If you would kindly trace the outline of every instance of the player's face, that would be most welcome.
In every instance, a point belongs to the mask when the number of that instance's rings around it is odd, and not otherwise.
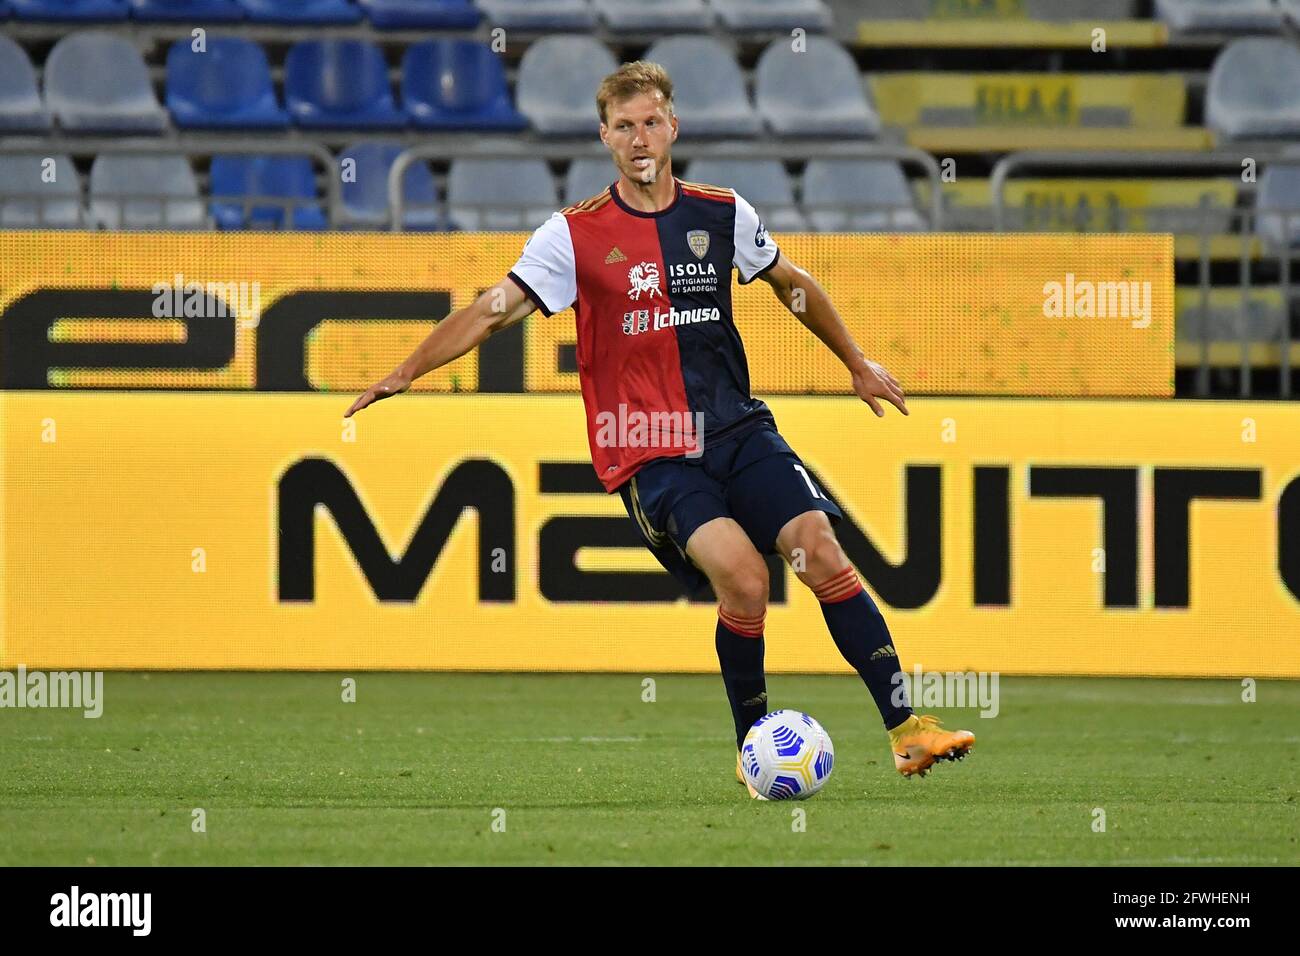
[[[601,140],[610,148],[616,167],[630,180],[647,183],[655,182],[670,163],[671,145],[677,137],[677,119],[670,115],[662,94],[657,90],[650,93],[642,93],[607,105],[607,122],[600,125]]]

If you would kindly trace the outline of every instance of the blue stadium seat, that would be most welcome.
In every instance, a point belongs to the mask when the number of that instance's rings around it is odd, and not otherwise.
[[[1217,56],[1210,72],[1205,95],[1205,117],[1207,126],[1229,138],[1274,137],[1300,137],[1300,50],[1283,38],[1262,37],[1240,39],[1232,42]]]
[[[11,14],[11,9],[8,0],[0,0],[0,19],[6,18]]]
[[[550,217],[559,207],[554,181],[544,160],[536,158],[518,159],[484,159],[453,159],[448,175],[447,198],[449,214],[455,228],[477,231],[528,230]]]
[[[167,87],[166,96],[167,105],[177,125],[186,128],[286,128],[289,116],[277,103],[266,54],[257,43],[240,38],[226,37],[208,39],[205,52],[194,52],[189,39],[176,41],[169,50],[166,62]]]
[[[780,160],[772,159],[713,159],[701,158],[691,162],[682,178],[691,181],[732,188],[757,209],[761,219],[768,228],[777,232],[792,232],[807,231],[808,225],[795,203],[792,184]]]
[[[387,228],[389,224],[388,178],[393,163],[406,147],[399,143],[369,141],[349,146],[340,156],[344,175],[341,184],[343,225],[356,228]],[[427,162],[415,161],[408,165],[403,176],[403,227],[409,230],[433,230],[445,228],[438,206],[437,186]],[[346,162],[350,158],[356,165],[349,177]]]
[[[90,173],[90,217],[93,224],[104,229],[198,229],[206,226],[204,210],[195,176],[186,156],[150,154],[135,155],[108,153],[96,157]]]
[[[127,19],[129,12],[127,0],[9,0],[14,15],[17,19],[37,21],[115,21]]]
[[[788,39],[775,40],[764,49],[755,66],[755,100],[758,111],[778,136],[870,137],[880,133],[880,118],[867,100],[859,71],[851,56],[840,44],[829,38],[813,35],[806,37],[806,52],[794,52]]]
[[[170,22],[201,23],[238,21],[244,19],[245,12],[235,0],[130,0],[131,15],[133,19],[144,22]]]
[[[407,123],[407,117],[395,104],[384,57],[378,46],[365,40],[332,39],[300,42],[291,47],[285,60],[284,81],[286,105],[296,125],[313,128],[403,128]]]
[[[311,159],[305,156],[214,156],[210,168],[210,191],[214,200],[211,206],[212,215],[220,229],[286,229],[286,212],[293,209],[287,228],[302,230],[319,230],[327,228],[327,217],[318,197]],[[273,204],[252,205],[239,201],[219,202],[219,198],[242,200],[249,197],[282,200]]]
[[[675,111],[683,123],[682,131],[691,135],[712,136],[755,136],[762,132],[762,122],[751,104],[745,89],[744,77],[733,54],[716,38],[700,36],[675,36],[657,41],[645,54],[645,59],[662,64],[673,79]]]
[[[237,0],[246,12],[248,19],[257,22],[289,24],[314,24],[355,23],[361,19],[361,9],[349,0]]]
[[[515,86],[517,105],[535,130],[545,135],[568,136],[590,136],[598,131],[599,121],[594,104],[594,93],[605,76],[617,69],[618,64],[607,46],[590,36],[546,36],[532,43],[521,58]]]
[[[593,28],[596,24],[595,12],[587,0],[477,0],[477,6],[486,13],[492,23],[500,27],[528,30],[583,30]]]
[[[487,44],[476,41],[444,39],[427,41],[407,47],[402,66],[402,103],[416,127],[432,129],[490,130],[522,130],[528,122],[513,106],[500,57]]]
[[[68,156],[57,154],[50,156],[35,154],[26,155],[0,154],[0,228],[77,228],[83,224],[84,214],[80,199],[80,185],[77,170]]]
[[[50,117],[40,97],[35,70],[24,49],[6,36],[0,35],[0,132],[39,131],[48,130],[51,124]]]
[[[630,31],[659,33],[710,30],[714,22],[713,10],[702,0],[593,0],[595,9],[613,31]]]
[[[103,32],[86,31],[72,33],[56,43],[45,61],[44,88],[46,104],[63,129],[76,132],[159,133],[166,127],[166,113],[157,101],[145,63],[136,47],[123,37]]]
[[[373,25],[380,29],[426,28],[438,29],[474,29],[482,18],[482,13],[468,0],[359,0],[360,5]]]

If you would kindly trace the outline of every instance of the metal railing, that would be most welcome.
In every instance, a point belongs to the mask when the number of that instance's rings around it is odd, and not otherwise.
[[[1294,296],[1291,284],[1292,259],[1300,252],[1295,237],[1300,234],[1300,196],[1295,197],[1295,206],[1261,212],[1253,208],[1228,208],[1212,204],[1203,195],[1199,207],[1170,208],[1150,207],[1131,211],[1163,217],[1166,225],[1184,225],[1186,233],[1195,237],[1199,302],[1197,337],[1199,352],[1195,389],[1197,396],[1210,395],[1211,354],[1211,273],[1215,240],[1227,234],[1236,241],[1241,303],[1234,330],[1240,351],[1239,394],[1244,397],[1251,396],[1253,365],[1250,346],[1259,340],[1251,336],[1252,274],[1252,262],[1276,256],[1282,311],[1278,332],[1280,397],[1291,397],[1291,304]],[[1082,154],[1077,152],[1034,151],[1007,155],[996,163],[989,178],[994,229],[1004,231],[1014,228],[1006,198],[1007,184],[1013,174],[1031,170],[1067,170],[1094,173],[1103,170],[1153,169],[1165,173],[1204,170],[1230,170],[1240,177],[1245,157],[1239,153],[1166,153],[1102,152]],[[1300,167],[1300,154],[1266,154],[1254,156],[1256,177],[1268,166]],[[1261,232],[1260,226],[1277,226],[1275,240]],[[1017,224],[1022,228],[1035,225],[1027,215]]]

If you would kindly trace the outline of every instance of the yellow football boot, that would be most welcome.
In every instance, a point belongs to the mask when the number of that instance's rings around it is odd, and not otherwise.
[[[962,760],[975,744],[975,737],[971,732],[963,730],[947,731],[941,727],[939,719],[932,715],[912,715],[902,724],[888,731],[896,768],[904,777],[909,778],[914,774],[924,777],[938,760]]]

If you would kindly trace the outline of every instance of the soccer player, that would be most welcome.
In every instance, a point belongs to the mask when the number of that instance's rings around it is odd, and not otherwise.
[[[855,393],[880,417],[885,402],[907,415],[904,391],[891,373],[862,354],[819,282],[781,253],[751,205],[731,188],[681,181],[672,174],[671,148],[678,135],[671,80],[660,65],[638,60],[605,77],[596,95],[601,140],[609,149],[619,177],[607,190],[555,213],[533,233],[509,274],[470,305],[449,314],[395,371],[360,395],[345,415],[407,390],[415,379],[452,361],[538,309],[547,317],[576,304],[577,358],[593,463],[605,491],[619,494],[650,551],[693,594],[709,583],[719,603],[715,642],[739,748],[751,724],[768,711],[764,664],[764,624],[770,583],[764,556],[779,552],[817,597],[833,641],[866,684],[888,731],[897,771],[924,776],[936,761],[963,758],[975,742],[970,731],[945,731],[934,716],[914,716],[902,691],[899,660],[885,622],[839,544],[831,525],[843,518],[780,434],[766,403],[752,397],[742,342],[732,318],[730,281],[733,265],[742,285],[762,278],[780,301],[844,363]]]

